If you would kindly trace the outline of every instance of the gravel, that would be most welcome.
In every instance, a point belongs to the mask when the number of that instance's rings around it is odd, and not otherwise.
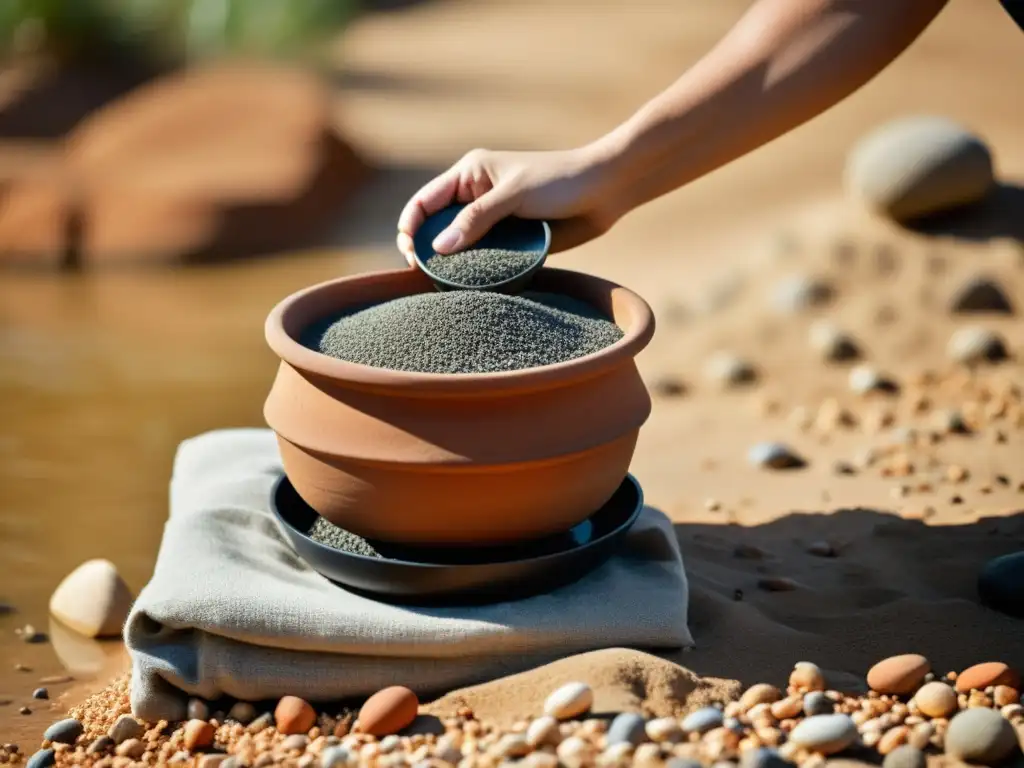
[[[363,538],[331,523],[320,516],[314,523],[310,530],[309,534],[312,539],[329,547],[352,554],[356,554],[380,559],[382,555]]]
[[[591,305],[563,295],[529,292],[516,296],[473,291],[419,293],[358,309],[308,329],[301,340],[308,347],[341,360],[394,370],[435,373],[483,373],[519,370],[563,362],[599,351],[622,338],[622,330]]]
[[[435,276],[459,285],[479,287],[504,282],[522,274],[535,264],[541,253],[537,251],[521,251],[491,248],[480,248],[447,255],[435,254],[426,263],[427,269]]]

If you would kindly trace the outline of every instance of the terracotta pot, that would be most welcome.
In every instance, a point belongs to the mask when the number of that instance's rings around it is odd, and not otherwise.
[[[650,414],[650,398],[633,360],[655,332],[653,314],[644,300],[630,290],[590,275],[547,267],[536,276],[534,289],[573,296],[604,310],[626,332],[623,339],[596,353],[563,363],[517,371],[482,374],[435,374],[402,372],[343,362],[304,347],[297,339],[308,326],[346,308],[435,290],[421,271],[407,269],[360,275],[319,284],[291,295],[274,308],[266,322],[266,340],[282,361],[263,413],[277,435],[285,471],[303,499],[329,521],[365,537],[395,543],[464,545],[510,543],[561,532],[581,522],[610,498],[627,473],[640,427]]]

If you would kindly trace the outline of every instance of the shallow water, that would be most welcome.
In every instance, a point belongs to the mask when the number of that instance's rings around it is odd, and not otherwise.
[[[399,260],[376,256],[340,256],[335,253],[290,256],[223,267],[85,275],[3,274],[0,278],[0,602],[15,609],[0,618],[0,700],[14,699],[0,708],[0,741],[48,715],[43,701],[32,716],[18,716],[17,709],[27,703],[38,678],[60,670],[59,654],[68,656],[67,643],[25,644],[14,633],[26,623],[48,632],[47,603],[51,591],[65,574],[89,557],[107,557],[116,563],[134,590],[142,588],[151,571],[167,510],[167,483],[176,445],[185,438],[212,428],[263,425],[262,405],[276,369],[276,359],[263,343],[263,321],[274,303],[296,289],[344,274],[405,264]],[[75,674],[80,678],[99,672],[99,657],[111,649],[84,648]],[[32,673],[14,671],[18,662],[32,666]]]

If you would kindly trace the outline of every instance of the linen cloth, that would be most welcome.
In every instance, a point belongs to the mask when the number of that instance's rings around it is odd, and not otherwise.
[[[274,435],[267,429],[231,429],[207,433],[181,443],[175,458],[170,489],[170,510],[152,579],[139,595],[125,626],[125,640],[132,659],[131,705],[135,714],[150,721],[183,719],[187,694],[214,700],[223,695],[254,701],[292,694],[317,702],[369,695],[386,685],[403,684],[424,696],[522,671],[577,652],[621,646],[653,650],[693,645],[687,623],[688,587],[680,551],[670,521],[659,511],[645,507],[620,553],[576,583],[540,596],[485,606],[425,608],[384,604],[350,592],[318,574],[298,556],[279,530],[270,509],[270,492],[282,469]]]

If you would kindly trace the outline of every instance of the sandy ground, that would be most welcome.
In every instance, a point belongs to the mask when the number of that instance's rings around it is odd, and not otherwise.
[[[691,624],[699,648],[672,658],[701,675],[751,682],[782,682],[795,660],[812,659],[833,673],[834,684],[854,683],[872,662],[891,653],[922,651],[943,671],[994,658],[1024,666],[1018,623],[978,606],[973,589],[977,568],[990,556],[1024,547],[1022,450],[1021,403],[986,412],[994,393],[1024,379],[1019,363],[980,372],[975,382],[940,376],[939,384],[915,383],[926,371],[944,372],[946,340],[955,328],[976,323],[1004,332],[1012,347],[1024,351],[1024,328],[1013,318],[958,319],[948,311],[949,295],[968,278],[981,273],[998,277],[1018,308],[1024,308],[1024,257],[1012,219],[994,219],[970,236],[923,236],[876,221],[842,199],[839,179],[846,150],[857,137],[883,119],[918,112],[944,113],[976,129],[994,147],[999,175],[1008,183],[1024,179],[1023,104],[1012,99],[1024,67],[1024,37],[994,0],[959,0],[888,71],[838,108],[740,162],[630,215],[603,239],[558,258],[557,265],[586,270],[626,284],[648,298],[658,313],[659,333],[639,362],[650,383],[673,376],[687,387],[682,397],[658,397],[632,466],[650,501],[676,520],[692,585]],[[339,119],[361,146],[387,168],[338,228],[343,248],[380,255],[379,264],[399,264],[391,245],[396,212],[414,185],[476,145],[498,148],[568,147],[611,127],[696,60],[748,5],[734,0],[681,4],[659,0],[517,0],[428,3],[357,23],[339,45]],[[892,431],[874,425],[890,416],[895,427],[926,428],[935,410],[949,404],[980,414],[975,434],[895,450],[915,467],[911,475],[887,478],[886,459],[849,476],[834,473],[836,460],[855,460],[866,448],[888,451]],[[807,341],[809,324],[826,316],[854,334],[870,362],[902,382],[899,396],[864,399],[848,391],[848,366],[819,362]],[[776,284],[790,275],[818,276],[835,286],[836,300],[811,314],[779,312],[771,303]],[[702,376],[707,356],[720,349],[733,350],[758,366],[761,379],[745,390],[722,392]],[[747,465],[746,450],[758,440],[783,440],[810,461],[804,470],[774,474]],[[802,427],[830,397],[848,407],[858,424],[851,427]],[[282,264],[252,266],[253,281],[273,278],[280,296],[293,288]],[[778,576],[794,582],[790,592],[759,589],[759,579]],[[970,478],[956,486],[945,479],[949,465],[964,466]],[[838,556],[823,558],[807,551],[818,541],[830,542]],[[0,731],[17,726],[14,712],[0,710]]]

